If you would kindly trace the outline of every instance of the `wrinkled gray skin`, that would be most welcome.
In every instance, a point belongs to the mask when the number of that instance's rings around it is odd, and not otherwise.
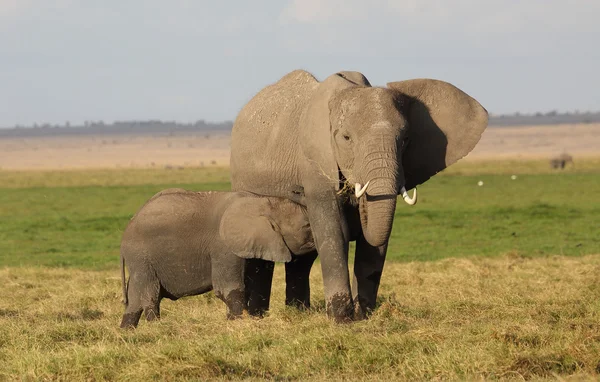
[[[293,254],[298,256],[315,250],[305,208],[288,200],[274,197],[261,197],[241,192],[193,192],[180,189],[168,189],[153,196],[134,216],[125,230],[121,245],[121,271],[126,308],[121,324],[123,328],[136,327],[144,310],[147,320],[159,319],[160,300],[164,297],[174,300],[182,297],[201,294],[214,289],[216,295],[227,304],[227,317],[232,318],[240,315],[246,307],[244,280],[245,259],[253,258],[284,262],[291,260]],[[125,283],[125,263],[129,270],[129,281]],[[263,311],[249,310],[249,314],[260,315]]]
[[[360,72],[339,72],[320,82],[307,72],[298,69],[262,90],[245,105],[234,123],[231,148],[231,177],[233,190],[273,196],[289,197],[288,190],[303,186],[308,214],[322,266],[327,310],[338,321],[346,321],[352,317],[361,318],[374,308],[396,206],[396,197],[403,186],[408,190],[424,182],[471,151],[487,126],[488,114],[478,102],[452,85],[441,81],[422,79],[389,83],[386,88],[372,87]],[[286,303],[308,305],[308,275],[316,253],[286,263]],[[253,259],[250,273],[253,279],[265,283],[253,285],[251,293],[268,294],[273,267]],[[369,182],[369,186],[355,207],[339,198],[340,189]],[[348,242],[354,238],[357,242],[352,290],[348,270]],[[353,237],[350,220],[353,216],[359,219],[359,232]]]

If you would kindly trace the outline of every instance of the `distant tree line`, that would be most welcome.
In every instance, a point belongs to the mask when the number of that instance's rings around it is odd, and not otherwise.
[[[171,135],[179,133],[193,133],[230,132],[232,128],[232,122],[228,121],[215,123],[202,120],[190,123],[183,123],[172,121],[149,120],[145,121],[116,121],[112,123],[105,123],[102,121],[85,121],[83,125],[72,125],[66,121],[64,125],[36,124],[27,127],[23,126],[16,126],[12,128],[4,129],[0,129],[0,137],[5,136],[45,136],[76,135],[95,135],[108,134],[112,135],[119,134],[136,134]]]
[[[71,135],[132,134],[139,135],[144,134],[161,135],[171,135],[179,133],[200,133],[204,134],[221,132],[226,133],[230,132],[233,125],[233,121],[216,122],[208,122],[204,120],[188,123],[154,120],[140,121],[134,120],[132,121],[116,121],[112,123],[106,123],[102,121],[86,121],[81,125],[71,125],[68,121],[63,124],[35,124],[31,126],[18,126],[0,129],[0,137],[20,136],[25,137]],[[490,115],[489,126],[498,127],[532,125],[574,124],[585,123],[600,123],[600,112],[570,112],[560,113],[556,111],[551,111],[546,113],[522,114],[518,112],[510,115]]]
[[[506,126],[540,125],[571,124],[577,124],[600,123],[600,112],[578,112],[580,111],[560,113],[556,111],[549,111],[551,112],[543,113],[539,112],[532,114],[522,114],[518,112],[510,115],[495,115],[491,114],[489,120],[489,125],[501,127]]]

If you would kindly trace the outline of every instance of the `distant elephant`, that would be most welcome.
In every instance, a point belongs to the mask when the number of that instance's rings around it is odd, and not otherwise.
[[[401,194],[410,205],[416,202],[406,192],[466,155],[473,149],[487,126],[488,113],[478,102],[451,84],[436,80],[420,79],[389,83],[387,88],[372,87],[363,74],[356,72],[339,72],[319,83],[309,72],[298,70],[286,75],[274,84],[263,89],[244,106],[237,117],[232,130],[231,157],[231,173],[232,189],[262,195],[288,197],[289,187],[300,186],[304,188],[309,220],[322,266],[327,312],[338,321],[346,321],[354,315],[360,318],[374,308],[395,211],[397,195]],[[309,304],[308,275],[317,252],[286,264],[286,302]],[[354,189],[355,213],[359,216],[361,228],[356,247],[353,286],[351,291],[348,269],[348,243],[351,238],[346,217],[348,206],[340,202],[339,193]],[[247,276],[264,282],[251,292],[264,296],[269,293],[272,268],[264,261],[252,260]]]
[[[564,153],[550,160],[550,164],[553,169],[564,169],[567,163],[573,163],[573,157],[568,154]]]
[[[174,300],[186,296],[202,294],[214,288],[216,296],[226,303],[229,318],[239,317],[245,307],[244,266],[245,259],[256,258],[272,261],[286,262],[292,260],[292,254],[299,255],[313,251],[314,246],[305,208],[289,200],[275,197],[260,197],[242,192],[193,192],[180,189],[168,189],[153,196],[132,218],[124,232],[121,247],[121,271],[124,299],[126,307],[121,324],[121,328],[136,327],[144,310],[148,321],[159,318],[160,300],[164,297]],[[129,281],[125,281],[125,263],[129,269]],[[249,310],[250,314],[256,315],[263,312]]]

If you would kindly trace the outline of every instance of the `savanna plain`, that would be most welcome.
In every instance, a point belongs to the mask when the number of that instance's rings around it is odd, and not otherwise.
[[[0,346],[0,380],[389,380],[599,380],[600,370],[600,158],[589,155],[558,171],[550,169],[546,158],[520,158],[463,160],[419,187],[419,203],[413,207],[398,205],[377,307],[369,320],[340,325],[325,317],[321,271],[317,262],[311,276],[312,309],[301,311],[284,307],[284,267],[277,265],[270,313],[263,319],[225,320],[225,306],[210,293],[177,301],[163,300],[161,322],[141,322],[137,330],[120,330],[118,326],[123,309],[118,254],[121,233],[137,209],[157,191],[174,186],[195,190],[229,190],[229,169],[219,166],[91,169],[6,169],[0,171]]]

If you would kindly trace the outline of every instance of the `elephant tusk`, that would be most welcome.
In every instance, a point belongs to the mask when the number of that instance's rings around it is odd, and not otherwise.
[[[355,186],[355,195],[357,199],[359,198],[365,193],[370,182],[369,180],[364,186],[360,186],[362,185],[360,183],[356,183]]]
[[[414,197],[410,198],[404,186],[401,189],[401,194],[405,202],[410,205],[415,205],[417,201],[417,190],[415,186],[413,196]]]

